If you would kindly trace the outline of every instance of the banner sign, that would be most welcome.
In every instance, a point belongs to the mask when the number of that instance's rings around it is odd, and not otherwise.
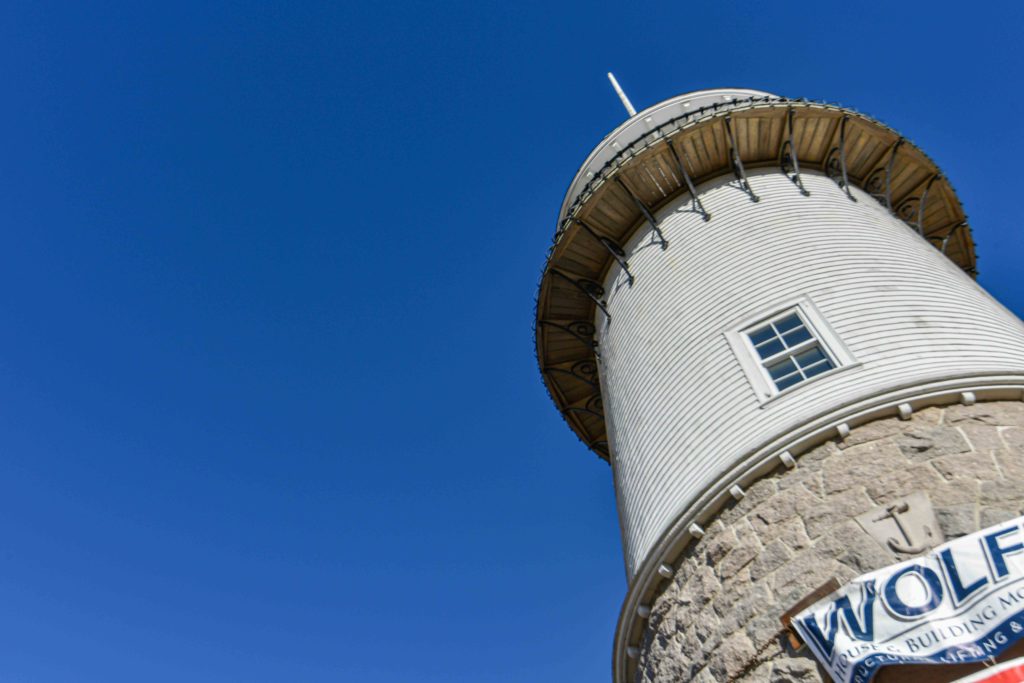
[[[882,666],[905,664],[949,664],[980,661],[996,656],[1024,636],[1024,516],[935,547],[930,554],[863,575],[797,614],[791,623],[835,681],[842,683],[867,683]]]

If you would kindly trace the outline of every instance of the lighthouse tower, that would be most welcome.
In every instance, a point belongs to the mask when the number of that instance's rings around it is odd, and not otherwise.
[[[633,115],[598,144],[577,173],[564,199],[539,291],[536,325],[537,356],[546,388],[572,431],[613,470],[628,586],[613,642],[614,683],[828,680],[806,648],[790,637],[782,620],[792,608],[860,575],[919,555],[936,546],[1021,514],[1024,499],[1024,324],[975,283],[975,251],[965,213],[947,177],[921,150],[890,127],[848,108],[749,90],[721,89],[684,94]],[[966,675],[968,664],[883,669],[875,681],[950,681]]]

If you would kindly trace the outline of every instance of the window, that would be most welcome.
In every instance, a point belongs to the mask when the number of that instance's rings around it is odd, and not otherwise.
[[[765,404],[781,393],[823,374],[859,367],[857,362],[809,298],[803,297],[784,307],[776,308],[774,313],[738,321],[725,335],[760,402]]]
[[[798,313],[794,311],[753,330],[749,331],[747,335],[759,356],[760,361],[779,392],[798,383],[836,367],[832,360]]]

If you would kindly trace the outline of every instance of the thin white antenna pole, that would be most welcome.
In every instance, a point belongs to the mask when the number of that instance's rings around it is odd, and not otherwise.
[[[607,76],[623,105],[631,117],[636,115],[637,112],[619,84],[614,75],[610,72],[608,72]]]

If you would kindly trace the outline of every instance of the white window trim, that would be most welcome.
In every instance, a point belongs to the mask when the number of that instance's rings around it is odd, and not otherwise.
[[[777,308],[768,315],[762,314],[739,321],[725,332],[725,336],[741,366],[759,401],[763,405],[777,397],[796,391],[820,379],[832,376],[838,372],[860,366],[853,355],[827,322],[822,314],[809,298],[802,297]],[[781,390],[777,388],[749,337],[749,332],[793,312],[798,312],[806,326],[833,363],[834,368]]]

